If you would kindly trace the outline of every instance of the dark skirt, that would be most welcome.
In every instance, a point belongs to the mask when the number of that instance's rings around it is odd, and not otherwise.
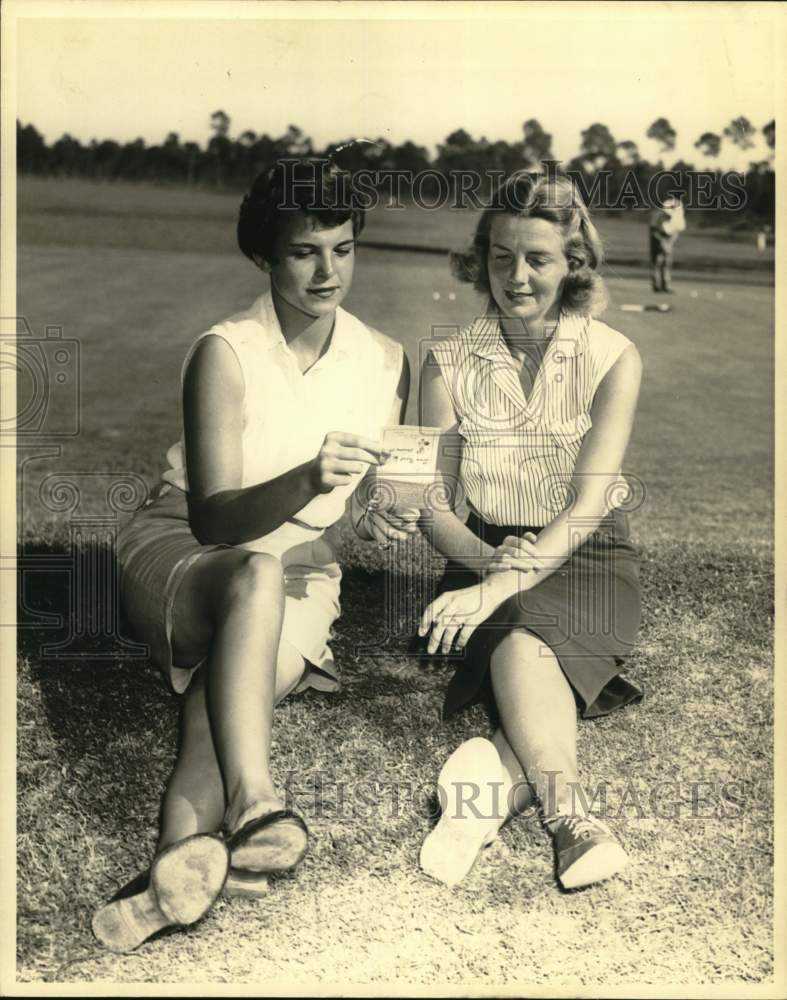
[[[508,598],[471,636],[448,686],[443,707],[444,720],[471,703],[485,701],[495,715],[489,672],[491,654],[512,629],[523,629],[536,636],[552,649],[573,691],[583,718],[597,718],[643,697],[643,692],[620,674],[620,667],[635,644],[641,616],[638,549],[629,541],[628,515],[615,509],[559,569],[530,590]],[[472,512],[466,526],[490,545],[499,546],[507,535],[539,534],[541,528],[488,525]],[[439,593],[473,585],[480,579],[477,573],[449,560],[438,588]]]

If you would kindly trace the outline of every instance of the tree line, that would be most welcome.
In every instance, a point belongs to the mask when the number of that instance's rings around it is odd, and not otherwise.
[[[179,135],[171,131],[161,145],[148,145],[140,138],[128,143],[93,139],[87,146],[67,133],[49,146],[34,125],[17,122],[17,160],[19,173],[48,177],[76,177],[104,181],[120,180],[180,184],[221,189],[245,189],[263,167],[280,157],[305,155],[330,156],[351,171],[420,173],[432,170],[450,179],[460,172],[476,171],[480,176],[534,167],[553,159],[552,137],[535,118],[525,121],[517,142],[476,138],[460,127],[446,137],[432,158],[427,149],[408,140],[398,145],[381,138],[370,140],[343,139],[319,150],[300,128],[291,124],[279,138],[246,130],[234,137],[230,136],[231,118],[221,109],[210,116],[211,137],[204,148],[192,141],[182,142]],[[595,122],[581,132],[578,153],[560,168],[590,181],[602,171],[622,183],[625,176],[633,174],[643,187],[657,171],[689,172],[697,168],[683,160],[669,162],[678,134],[666,117],[660,117],[647,128],[645,135],[659,144],[660,159],[649,163],[633,139],[618,141],[606,125]],[[775,121],[770,121],[760,129],[770,153],[766,159],[750,162],[743,181],[747,196],[743,213],[762,222],[773,221],[775,197],[773,161],[775,145]],[[752,149],[759,130],[744,116],[735,117],[720,133],[702,132],[693,145],[705,158],[717,159],[725,145],[742,150]]]

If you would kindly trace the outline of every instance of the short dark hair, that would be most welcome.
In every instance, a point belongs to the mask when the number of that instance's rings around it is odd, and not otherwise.
[[[603,246],[601,238],[576,187],[568,176],[541,174],[521,170],[503,180],[479,219],[471,246],[465,251],[451,254],[452,271],[458,280],[471,284],[482,293],[491,294],[487,264],[493,218],[499,215],[511,215],[523,218],[538,218],[554,223],[562,232],[565,254],[572,267],[563,285],[563,308],[570,312],[595,315],[602,311],[607,303],[606,289],[598,271],[603,261]]]
[[[296,158],[283,158],[259,174],[241,204],[237,227],[237,239],[240,250],[252,261],[259,257],[269,263],[275,263],[276,241],[282,226],[299,212],[313,219],[318,228],[334,228],[352,219],[353,234],[357,239],[365,223],[365,211],[353,203],[351,175],[329,160],[311,157]]]

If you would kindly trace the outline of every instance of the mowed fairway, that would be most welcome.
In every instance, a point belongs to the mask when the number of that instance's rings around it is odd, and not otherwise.
[[[603,318],[636,342],[645,364],[641,405],[626,467],[642,479],[648,496],[635,524],[640,537],[702,537],[714,528],[734,529],[735,538],[764,539],[771,495],[772,322],[773,296],[770,287],[687,279],[678,283],[670,314],[621,312],[619,304],[663,301],[651,294],[644,273],[624,278],[619,272],[608,281],[614,303]],[[190,342],[213,323],[249,305],[265,286],[266,278],[240,255],[35,245],[20,249],[19,310],[39,336],[50,324],[62,327],[63,337],[79,341],[81,358],[79,393],[82,434],[64,442],[62,460],[45,459],[49,471],[137,472],[153,484],[164,467],[166,450],[180,435],[179,367]],[[453,281],[444,258],[430,255],[363,249],[358,252],[355,283],[346,307],[405,344],[414,376],[408,420],[417,420],[417,372],[429,339],[465,325],[485,307],[476,292]],[[23,523],[32,534],[63,528],[62,516],[43,507],[38,496],[38,461],[28,465]],[[71,414],[72,395],[52,395],[52,427]],[[93,499],[88,479],[85,484],[87,510],[98,513],[92,502],[104,503],[103,493]]]
[[[643,549],[644,617],[641,643],[626,672],[647,691],[645,702],[602,721],[580,724],[580,757],[589,787],[608,786],[607,816],[632,855],[629,871],[612,882],[572,895],[556,890],[548,838],[533,817],[512,824],[457,890],[425,880],[417,868],[418,847],[431,822],[429,794],[440,763],[458,741],[489,730],[480,708],[440,726],[441,694],[451,670],[401,655],[401,644],[384,645],[389,596],[423,556],[402,557],[389,577],[379,552],[344,532],[345,591],[335,646],[346,684],[338,696],[301,695],[279,708],[273,753],[278,777],[304,814],[312,832],[311,852],[295,874],[277,879],[262,902],[223,901],[193,932],[165,937],[124,958],[99,953],[89,934],[90,913],[112,890],[145,866],[154,846],[159,796],[174,756],[178,705],[145,659],[53,660],[39,650],[65,633],[32,620],[20,632],[19,710],[19,976],[24,979],[255,983],[266,990],[453,985],[454,989],[532,984],[597,987],[643,983],[763,982],[771,978],[771,455],[773,298],[770,287],[684,274],[669,314],[621,312],[621,303],[654,301],[644,271],[618,269],[609,282],[614,304],[604,318],[636,342],[646,364],[640,411],[625,467],[644,484],[644,503],[632,516],[633,534]],[[24,449],[21,519],[25,543],[43,557],[68,551],[69,521],[39,498],[40,484],[51,473],[78,482],[82,516],[106,514],[106,484],[133,472],[154,483],[179,432],[179,367],[188,343],[211,323],[248,304],[263,287],[261,275],[232,248],[225,217],[178,193],[146,192],[146,205],[162,205],[154,246],[140,245],[133,225],[110,246],[100,243],[108,218],[61,212],[51,242],[44,207],[21,227],[18,309],[39,336],[52,324],[80,343],[80,434],[53,448]],[[439,256],[367,249],[360,252],[349,309],[404,343],[415,372],[428,337],[471,320],[481,306],[474,292],[456,284]],[[70,601],[64,575],[29,574],[23,596],[28,612],[67,613]],[[55,425],[73,401],[52,399]],[[218,226],[226,252],[209,252]],[[418,419],[414,378],[409,420]]]

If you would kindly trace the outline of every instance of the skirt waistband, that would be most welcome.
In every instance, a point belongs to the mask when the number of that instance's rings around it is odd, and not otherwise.
[[[501,544],[507,536],[514,536],[521,537],[526,533],[539,534],[545,526],[527,526],[511,525],[507,526],[495,525],[485,521],[475,512],[471,511],[465,525],[478,537],[488,544],[496,547]],[[589,538],[612,539],[618,541],[627,541],[629,537],[628,514],[618,509],[613,509],[604,517]]]

